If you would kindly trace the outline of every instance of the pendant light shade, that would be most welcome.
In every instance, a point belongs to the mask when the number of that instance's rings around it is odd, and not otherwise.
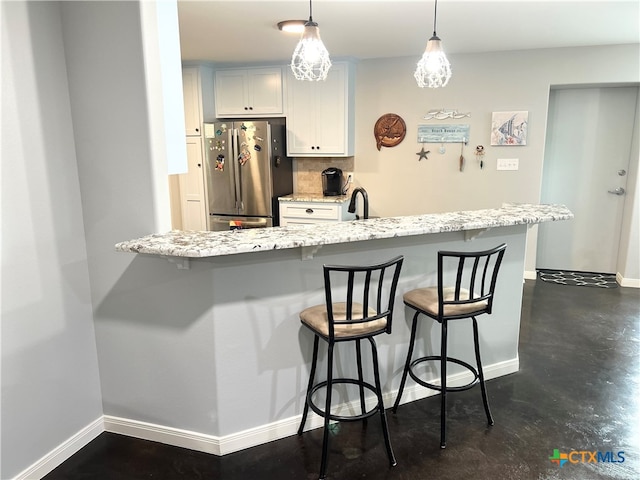
[[[437,1],[435,3],[433,36],[428,41],[425,51],[417,65],[414,75],[419,87],[437,88],[446,86],[451,76],[451,69],[450,64],[442,48],[441,40],[436,33]]]
[[[296,79],[300,80],[315,81],[325,80],[331,65],[329,54],[320,37],[318,24],[313,21],[312,16],[312,8],[310,0],[310,14],[309,19],[305,24],[304,31],[295,49],[292,57],[291,66],[292,71]]]

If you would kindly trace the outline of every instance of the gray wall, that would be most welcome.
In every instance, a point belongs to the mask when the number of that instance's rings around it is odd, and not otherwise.
[[[149,143],[151,121],[148,116],[147,94],[139,9],[137,2],[69,2],[62,5],[65,40],[79,173],[83,197],[83,208],[104,408],[106,414],[210,433],[215,430],[215,423],[201,422],[200,413],[215,410],[213,382],[207,380],[212,371],[210,342],[212,326],[203,303],[208,306],[211,289],[208,281],[195,271],[177,271],[175,266],[157,258],[140,258],[115,252],[114,243],[167,228],[158,224],[163,213],[168,219],[169,209],[159,212],[154,199],[154,171],[153,152]]]
[[[356,161],[357,181],[365,185],[370,194],[371,207],[376,214],[384,216],[446,211],[474,208],[495,208],[506,202],[539,202],[549,91],[551,85],[613,84],[640,81],[640,51],[638,45],[539,50],[480,54],[451,55],[453,77],[444,89],[419,89],[413,80],[414,58],[363,61],[358,64],[356,98],[357,116]],[[425,149],[430,149],[429,160],[418,162],[417,124],[460,123],[470,124],[471,143],[463,149],[468,165],[462,174],[458,169],[460,144],[445,144],[447,151],[443,156],[437,152],[440,145],[425,144]],[[529,110],[528,142],[526,146],[490,146],[491,112],[510,110]],[[377,151],[372,127],[379,116],[392,111],[402,116],[407,124],[407,135],[399,146]],[[452,121],[421,120],[427,111],[443,107],[471,113],[471,117]],[[496,171],[496,158],[520,158],[520,170],[513,172]],[[486,153],[484,170],[479,170],[474,153],[476,144],[484,144]]]
[[[479,54],[450,55],[453,74],[447,87],[439,89],[419,89],[412,76],[416,58],[366,60],[358,64],[356,83],[356,150],[355,161],[356,183],[365,187],[369,193],[371,215],[387,216],[498,207],[504,202],[538,203],[540,199],[549,91],[551,85],[601,85],[640,82],[640,49],[638,45],[550,49]],[[443,155],[438,153],[439,145],[425,144],[425,149],[432,150],[427,161],[418,161],[417,125],[438,123],[421,119],[430,109],[448,108],[471,113],[471,117],[444,123],[470,123],[470,141],[463,151],[468,164],[462,174],[458,169],[460,144],[445,144],[447,152]],[[490,128],[492,111],[524,110],[530,112],[527,146],[490,146]],[[377,151],[372,127],[380,116],[390,112],[401,115],[407,124],[407,135],[399,146]],[[536,228],[532,228],[528,238],[526,270],[535,272]],[[640,247],[636,236],[634,241],[623,241],[627,263],[638,264]],[[521,168],[517,171],[496,171],[496,158],[519,158]],[[631,207],[639,198],[637,192],[627,198],[626,221],[637,223],[638,212]],[[485,146],[485,169],[479,170],[474,153],[477,144]],[[631,158],[637,172],[638,155]]]
[[[64,54],[59,6],[57,2],[2,2],[2,236],[1,343],[2,433],[0,478],[11,478],[101,416],[102,408],[89,282],[89,271]]]

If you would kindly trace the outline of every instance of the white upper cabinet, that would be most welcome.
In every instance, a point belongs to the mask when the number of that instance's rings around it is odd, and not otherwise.
[[[215,105],[217,118],[284,116],[282,71],[282,67],[257,67],[255,68],[233,69],[223,69],[215,71]]]
[[[296,80],[290,72],[287,81],[288,103],[287,120],[287,152],[289,156],[306,157],[337,157],[354,155],[354,68],[350,62],[334,62],[325,81],[312,82]]]
[[[196,68],[183,68],[183,89],[185,117],[186,136],[200,135],[201,123],[201,102],[198,94],[199,90],[199,75]]]
[[[201,131],[203,122],[213,121],[215,118],[213,107],[213,71],[210,67],[202,66],[190,66],[188,67],[183,67],[182,73],[186,136],[201,136]]]

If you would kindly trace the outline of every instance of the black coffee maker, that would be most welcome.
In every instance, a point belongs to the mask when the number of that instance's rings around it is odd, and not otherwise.
[[[322,171],[322,178],[323,196],[337,196],[343,194],[343,174],[342,170],[334,167],[330,167]]]

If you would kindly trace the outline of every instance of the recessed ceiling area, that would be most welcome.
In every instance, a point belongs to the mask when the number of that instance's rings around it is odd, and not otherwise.
[[[438,0],[437,31],[447,54],[547,48],[640,43],[640,0],[581,1],[577,0]],[[278,22],[291,19],[309,19],[309,4],[308,0],[210,0],[200,1],[178,0],[178,7],[182,61],[202,61],[218,63],[238,63],[288,61],[300,35],[282,33],[277,26]],[[434,0],[399,1],[393,0],[313,0],[313,19],[319,24],[321,37],[332,57],[351,57],[362,59],[409,56],[420,57],[433,30]]]

